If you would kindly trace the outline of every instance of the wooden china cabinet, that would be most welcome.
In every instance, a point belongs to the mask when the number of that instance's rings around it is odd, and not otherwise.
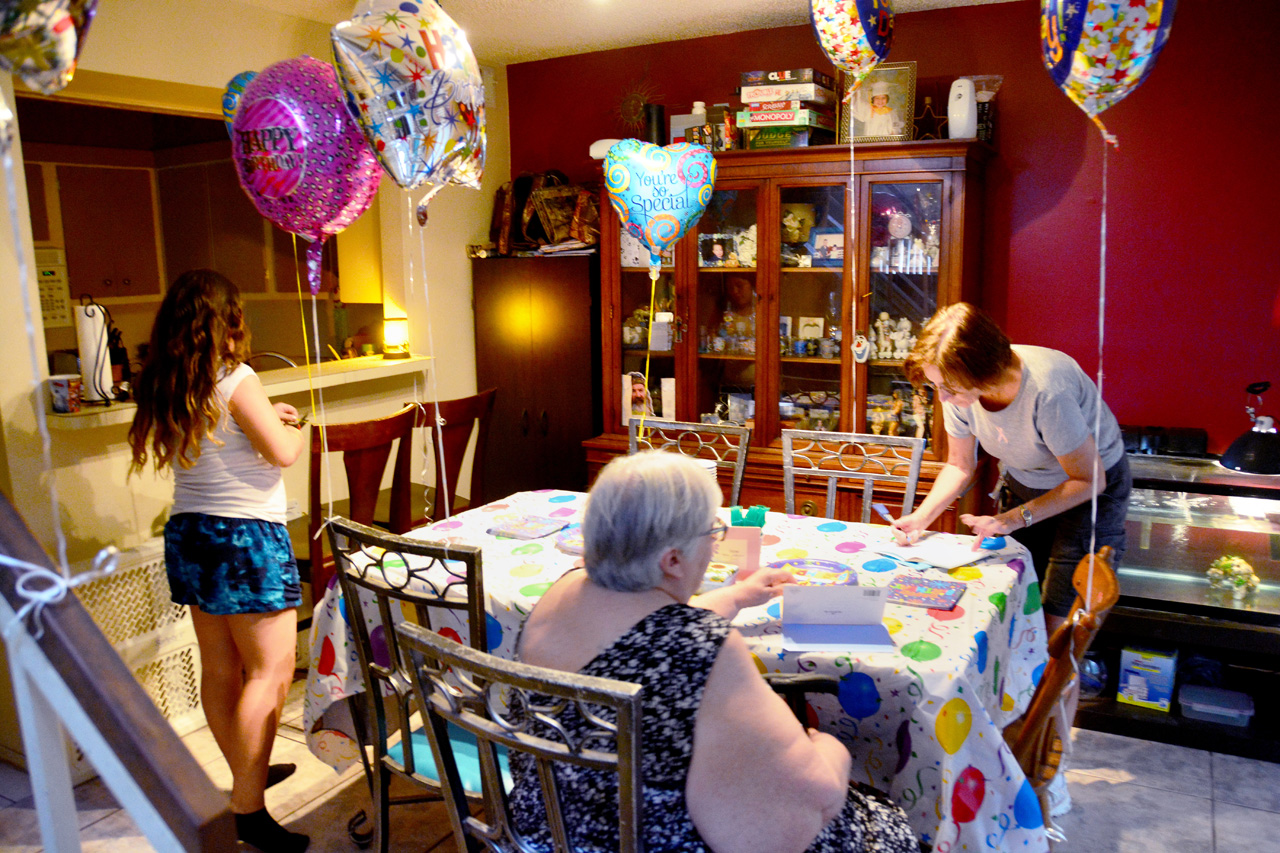
[[[978,301],[981,207],[984,167],[992,149],[971,139],[858,145],[852,181],[848,145],[716,154],[718,172],[713,197],[698,224],[673,248],[651,293],[646,251],[623,231],[608,201],[602,204],[601,256],[604,434],[585,442],[591,477],[612,457],[626,452],[628,373],[644,374],[655,414],[695,423],[715,418],[750,423],[754,433],[740,501],[783,509],[780,431],[790,427],[925,436],[929,443],[917,501],[928,490],[946,453],[941,414],[930,395],[915,393],[904,377],[902,357],[927,319],[940,307],[958,301]],[[647,318],[651,297],[656,311],[672,314],[671,335],[648,334]],[[851,492],[841,494],[837,517],[855,518],[857,497]],[[798,511],[813,511],[818,492],[797,488]],[[882,498],[896,513],[902,497],[887,493]],[[940,520],[942,529],[955,529],[954,510]]]

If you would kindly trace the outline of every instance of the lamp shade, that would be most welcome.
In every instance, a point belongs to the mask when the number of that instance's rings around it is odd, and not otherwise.
[[[384,321],[384,358],[405,358],[409,357],[408,321],[407,317],[386,317]]]
[[[1267,475],[1280,475],[1280,434],[1275,431],[1262,431],[1254,429],[1244,433],[1231,444],[1220,460],[1224,467],[1247,473]]]

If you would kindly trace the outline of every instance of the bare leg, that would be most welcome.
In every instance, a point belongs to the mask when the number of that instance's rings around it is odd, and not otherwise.
[[[264,791],[271,747],[293,670],[297,612],[292,609],[269,614],[211,615],[191,607],[202,659],[202,703],[212,732],[231,769],[233,780],[231,803],[233,812],[245,814],[264,808]]]

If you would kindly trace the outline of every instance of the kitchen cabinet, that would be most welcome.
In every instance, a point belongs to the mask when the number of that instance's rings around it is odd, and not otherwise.
[[[155,296],[161,292],[156,225],[156,209],[153,199],[152,171],[141,168],[58,165],[56,169],[70,289],[73,300],[84,294],[100,299],[110,297]]]
[[[719,418],[753,426],[752,447],[741,499],[782,509],[780,432],[788,427],[920,436],[929,441],[920,492],[926,491],[945,456],[945,437],[935,401],[925,392],[915,395],[903,372],[903,358],[925,322],[942,306],[958,301],[979,301],[979,255],[984,168],[992,149],[977,141],[945,140],[858,145],[852,172],[849,146],[718,153],[716,186],[702,219],[675,247],[652,286],[638,242],[622,231],[610,205],[602,203],[602,294],[604,433],[586,445],[593,471],[626,448],[622,389],[626,373],[646,374],[655,413],[695,422]],[[672,340],[648,341],[646,329],[649,305],[674,315]],[[858,500],[852,492],[841,492],[837,515],[851,518]],[[941,521],[944,529],[954,529],[954,510]]]
[[[219,160],[157,169],[160,203],[163,212],[164,257],[168,276],[172,279],[187,270],[201,268],[215,269],[233,281],[243,293],[262,293],[268,290],[267,260],[264,251],[264,220],[239,185],[234,167],[230,160]]]
[[[586,490],[588,483],[583,441],[601,431],[599,293],[598,259],[595,255],[564,258],[493,258],[472,260],[477,388],[497,387],[484,472],[486,499],[496,499],[521,490],[552,488]]]
[[[1248,475],[1221,467],[1215,459],[1130,454],[1135,486],[1127,516],[1127,551],[1117,571],[1121,595],[1089,652],[1107,667],[1106,685],[1099,697],[1082,701],[1076,720],[1077,726],[1221,752],[1280,762],[1280,532],[1280,484],[1274,476]],[[1125,645],[1179,652],[1173,707],[1166,712],[1116,702],[1120,651]],[[1188,679],[1250,694],[1256,710],[1248,727],[1209,722],[1182,716],[1176,692]],[[1204,574],[1214,560],[1227,554],[1244,558],[1261,580],[1257,590],[1237,600],[1226,590],[1212,588]]]

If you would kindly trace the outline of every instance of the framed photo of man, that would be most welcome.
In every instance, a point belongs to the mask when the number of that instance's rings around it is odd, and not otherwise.
[[[916,62],[883,63],[874,68],[853,92],[847,103],[841,101],[839,117],[839,142],[844,143],[855,143],[911,140],[913,133],[913,124],[916,75]],[[855,79],[848,75],[842,75],[843,93],[848,94]]]

